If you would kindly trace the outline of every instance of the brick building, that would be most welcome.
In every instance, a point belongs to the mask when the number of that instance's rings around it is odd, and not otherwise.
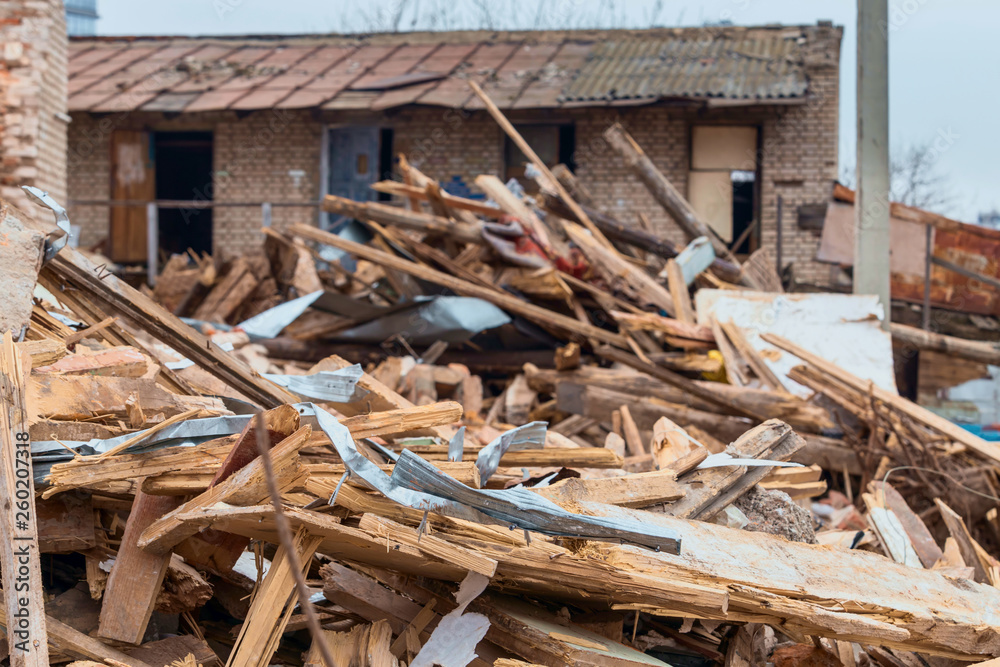
[[[805,280],[827,281],[830,267],[814,261],[820,231],[809,228],[809,207],[826,203],[837,170],[840,28],[823,22],[814,26],[737,27],[606,31],[405,33],[386,35],[216,38],[89,38],[72,40],[70,62],[69,196],[71,220],[80,227],[82,246],[109,240],[104,250],[119,262],[146,260],[146,200],[211,200],[212,206],[160,207],[158,242],[162,249],[238,252],[258,245],[262,220],[279,228],[292,222],[326,223],[316,204],[326,192],[363,199],[377,196],[367,185],[392,175],[394,156],[399,153],[458,195],[476,196],[473,177],[484,172],[506,178],[523,176],[523,158],[468,89],[467,79],[479,81],[546,162],[569,164],[603,209],[629,223],[645,214],[654,226],[681,242],[677,228],[601,138],[612,122],[621,122],[674,184],[728,241],[745,238],[738,251],[775,247],[777,196],[784,198],[783,257]],[[106,200],[128,200],[134,205],[108,207]]]
[[[60,201],[66,200],[66,173],[67,127],[71,118],[67,115],[67,41],[65,17],[61,0],[37,0],[33,2],[11,1],[0,3],[0,197],[29,213],[34,208],[19,186],[30,185],[47,190]]]

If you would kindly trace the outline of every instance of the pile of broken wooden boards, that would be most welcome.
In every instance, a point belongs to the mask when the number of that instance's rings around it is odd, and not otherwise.
[[[172,259],[163,275],[185,274],[190,290],[162,277],[151,295],[136,290],[66,247],[37,274],[46,302],[22,302],[9,325],[25,339],[0,345],[0,381],[5,401],[2,450],[4,497],[17,499],[20,480],[34,479],[37,502],[3,506],[0,548],[10,652],[16,662],[83,658],[111,665],[215,664],[442,665],[872,664],[948,664],[1000,655],[1000,597],[990,511],[969,504],[989,490],[998,456],[992,446],[783,338],[768,341],[803,362],[791,373],[824,401],[792,395],[743,330],[724,317],[700,324],[690,287],[781,289],[762,266],[707,259],[694,241],[686,257],[661,240],[580,208],[586,192],[569,177],[539,169],[547,216],[498,182],[478,179],[509,220],[479,202],[452,197],[403,162],[403,194],[410,210],[329,199],[327,208],[368,222],[368,245],[305,226],[269,233],[262,258],[236,258],[220,268],[205,258]],[[335,336],[369,321],[313,308],[269,337],[281,308],[309,296],[388,310],[433,291],[430,284],[491,304],[541,342],[530,358],[474,339],[442,346],[419,341],[421,316],[365,370],[323,350],[356,351]],[[693,234],[704,229],[620,129],[609,138]],[[20,271],[33,280],[46,248],[40,235],[30,237],[38,260]],[[221,326],[191,328],[173,312]],[[841,487],[813,505],[828,481]],[[22,575],[33,595],[15,596]],[[526,234],[507,236],[515,218]],[[21,453],[27,432],[32,466]]]
[[[773,472],[777,462],[809,456],[847,455],[844,444],[794,433],[829,429],[829,418],[805,401],[772,391],[687,380],[688,401],[678,398],[675,376],[650,365],[647,373],[576,365],[572,348],[560,351],[564,372],[528,366],[488,408],[474,399],[481,385],[460,368],[389,360],[368,374],[333,356],[308,369],[301,379],[322,378],[341,400],[301,400],[315,385],[272,382],[152,301],[66,248],[41,270],[40,282],[59,303],[33,306],[21,344],[7,335],[0,350],[0,381],[8,398],[2,454],[6,497],[16,497],[17,435],[29,432],[39,499],[28,511],[38,527],[19,528],[15,505],[4,510],[4,590],[16,590],[15,545],[35,539],[45,556],[28,560],[34,605],[26,607],[36,656],[49,647],[49,659],[84,658],[106,664],[161,665],[188,659],[200,664],[524,664],[791,664],[804,653],[827,664],[916,664],[920,660],[972,659],[1000,654],[1000,591],[965,570],[980,562],[995,577],[995,565],[955,516],[953,538],[933,563],[923,561],[935,540],[889,486],[873,485],[869,507],[875,538],[854,529],[854,540],[812,545],[810,517],[789,499],[760,487],[805,484],[794,468]],[[935,439],[963,442],[909,404],[885,399],[879,410],[900,412]],[[844,393],[861,381],[802,352],[808,370]],[[192,367],[211,375],[229,392],[208,398],[191,390],[184,376]],[[167,345],[193,365],[172,370],[152,350]],[[6,596],[7,626],[21,628],[17,596]],[[697,409],[734,431],[731,436],[693,418]],[[698,399],[690,413],[662,413]],[[449,386],[462,403],[439,400]],[[786,420],[739,416],[767,411]],[[896,562],[866,549],[884,549]],[[603,350],[613,360],[625,352]]]

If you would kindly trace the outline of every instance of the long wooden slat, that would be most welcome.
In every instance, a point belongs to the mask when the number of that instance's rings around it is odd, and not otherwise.
[[[921,350],[927,350],[945,353],[954,356],[993,365],[1000,365],[1000,347],[997,343],[985,341],[972,341],[928,331],[893,322],[891,326],[891,334],[895,340],[912,345]]]
[[[186,502],[149,525],[142,533],[138,540],[139,546],[154,553],[166,553],[184,539],[198,532],[199,528],[185,523],[176,517],[197,508],[223,503],[235,505],[252,505],[267,497],[263,460],[260,456],[216,486],[211,487],[202,494]],[[282,441],[269,452],[280,486],[286,486],[299,478],[302,473],[297,452],[308,440],[312,428],[303,426],[296,433]]]
[[[780,336],[774,334],[764,333],[762,339],[797,357],[826,374],[864,394],[870,393],[877,399],[902,412],[927,427],[937,431],[973,450],[994,463],[1000,463],[1000,445],[988,442],[942,417],[908,400],[879,387],[870,381],[861,379],[833,363]]]
[[[212,342],[208,338],[180,320],[161,306],[113,275],[99,276],[97,268],[82,255],[71,248],[65,247],[42,271],[58,280],[86,293],[104,309],[122,315],[159,340],[168,345],[252,400],[267,408],[299,401],[298,397],[254,372],[248,365]]]
[[[102,665],[108,659],[130,667],[154,667],[139,659],[126,654],[91,637],[50,616],[45,616],[46,632],[44,636],[48,644],[58,652],[78,659],[100,661]],[[7,611],[5,604],[0,600],[0,619],[6,619]],[[41,646],[47,645],[45,641],[39,640]],[[45,666],[49,664],[46,659]],[[4,625],[5,630],[9,627]]]
[[[30,444],[25,405],[25,370],[30,367],[30,360],[16,350],[11,332],[5,330],[0,348],[0,496],[0,565],[2,569],[3,597],[11,667],[43,667],[49,665],[44,602]]]
[[[328,232],[303,224],[291,225],[290,231],[301,237],[340,249],[383,266],[403,271],[413,276],[448,288],[459,294],[483,299],[512,312],[541,323],[552,325],[572,333],[622,347],[627,347],[627,342],[623,336],[540,307],[512,296],[494,291],[451,276],[436,270],[392,255],[362,244],[347,240]]]
[[[703,221],[690,204],[676,189],[644,152],[640,146],[618,123],[604,131],[604,138],[612,148],[624,159],[627,166],[639,177],[656,200],[677,223],[690,240],[702,236],[708,237],[718,255],[738,266],[741,265],[724,242],[707,223]]]
[[[106,638],[137,645],[141,643],[164,579],[171,556],[170,552],[156,554],[139,548],[136,543],[142,532],[155,521],[179,506],[183,500],[179,497],[151,496],[140,491],[136,497],[126,525],[125,532],[107,584],[101,609],[99,635]]]
[[[489,113],[521,151],[550,182],[564,202],[581,223],[587,228],[599,243],[617,255],[617,250],[592,221],[587,214],[565,189],[559,181],[489,97],[475,81],[469,80],[469,85],[485,106]]]
[[[624,364],[704,400],[738,414],[762,421],[766,420],[767,416],[759,414],[754,410],[734,401],[723,395],[719,395],[687,378],[659,366],[644,362],[633,354],[606,346],[602,346],[596,351],[598,355],[609,360]]]
[[[326,195],[321,206],[324,211],[359,219],[372,221],[384,225],[425,232],[442,234],[459,241],[469,243],[483,243],[480,226],[474,226],[467,223],[457,222],[436,215],[420,212],[410,211],[389,205],[372,202],[360,202],[333,195]]]

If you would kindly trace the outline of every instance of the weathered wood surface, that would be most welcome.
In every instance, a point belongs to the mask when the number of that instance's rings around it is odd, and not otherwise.
[[[210,341],[207,337],[185,324],[161,306],[113,275],[98,277],[98,268],[71,248],[64,248],[43,270],[56,285],[63,285],[82,291],[108,311],[125,317],[153,336],[193,361],[205,370],[264,407],[274,407],[281,404],[298,402],[298,398],[283,388],[261,377],[246,364]]]
[[[4,331],[0,345],[0,499],[0,567],[2,571],[4,616],[11,667],[45,667],[49,662],[40,551],[38,540],[35,498],[30,445],[26,413],[25,374],[30,368],[30,360],[17,351],[10,331]]]

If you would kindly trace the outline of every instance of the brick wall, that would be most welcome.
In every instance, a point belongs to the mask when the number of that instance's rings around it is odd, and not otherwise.
[[[760,128],[760,154],[747,156],[747,170],[759,166],[761,181],[759,187],[762,247],[776,247],[776,195],[785,197],[783,263],[794,263],[797,277],[816,282],[827,282],[831,267],[813,261],[819,239],[818,233],[796,227],[796,209],[800,204],[826,202],[837,173],[837,136],[839,32],[820,26],[809,30],[830,32],[826,39],[817,39],[816,55],[809,61],[810,97],[806,104],[704,110],[667,106],[655,106],[512,113],[512,122],[567,122],[576,125],[576,173],[601,207],[628,223],[637,223],[640,212],[648,218],[655,229],[683,245],[684,235],[601,137],[606,127],[620,121],[681,193],[687,192],[691,126],[701,123],[741,123]],[[309,112],[257,112],[244,116],[191,114],[172,119],[141,113],[97,119],[76,113],[71,129],[70,154],[82,167],[70,171],[70,194],[74,199],[109,197],[108,137],[115,127],[155,129],[213,129],[215,133],[215,176],[210,195],[217,201],[315,201],[320,195],[323,124],[366,124],[393,128],[395,153],[402,152],[422,171],[448,184],[457,179],[474,190],[474,178],[480,174],[503,175],[503,133],[486,113],[437,108],[406,108],[383,113],[351,116],[332,113],[319,117]],[[260,208],[217,207],[214,218],[214,246],[221,252],[241,252],[259,245]],[[100,241],[107,233],[107,212],[104,208],[72,207],[71,220],[83,227],[82,242],[86,245]],[[273,226],[280,228],[294,221],[316,222],[316,209],[308,207],[273,208]],[[294,169],[306,172],[298,181],[288,173]]]
[[[213,199],[220,201],[263,201],[306,202],[319,200],[322,126],[306,112],[265,111],[252,114],[240,120],[221,122],[215,126],[215,178]],[[261,209],[257,207],[216,207],[213,220],[213,246],[217,251],[237,253],[260,247],[263,237],[261,233]],[[280,229],[294,222],[313,223],[318,219],[316,207],[274,207],[272,213],[272,227]],[[295,170],[305,171],[305,176],[297,179],[288,173]]]
[[[69,134],[69,193],[72,200],[107,200],[111,197],[110,138],[116,129],[141,129],[157,131],[210,130],[214,131],[213,178],[191,193],[190,199],[196,201],[211,199],[220,202],[311,202],[319,199],[319,169],[322,139],[322,125],[305,112],[277,112],[265,111],[238,118],[230,114],[203,114],[166,118],[159,114],[138,113],[110,114],[98,117],[87,114],[74,114]],[[240,253],[260,246],[262,215],[260,206],[220,207],[213,212],[213,247],[224,253]],[[85,247],[96,245],[108,236],[109,212],[105,205],[70,205],[69,213],[72,223],[81,227],[80,244]],[[295,222],[314,223],[317,218],[316,207],[276,206],[272,210],[272,226],[280,228]],[[306,175],[297,178],[288,172],[301,169]]]
[[[66,199],[67,52],[68,46],[63,5],[60,0],[4,0],[0,5],[0,196],[27,212],[35,212],[36,206],[28,201],[20,187],[30,185],[49,191],[60,203]]]

